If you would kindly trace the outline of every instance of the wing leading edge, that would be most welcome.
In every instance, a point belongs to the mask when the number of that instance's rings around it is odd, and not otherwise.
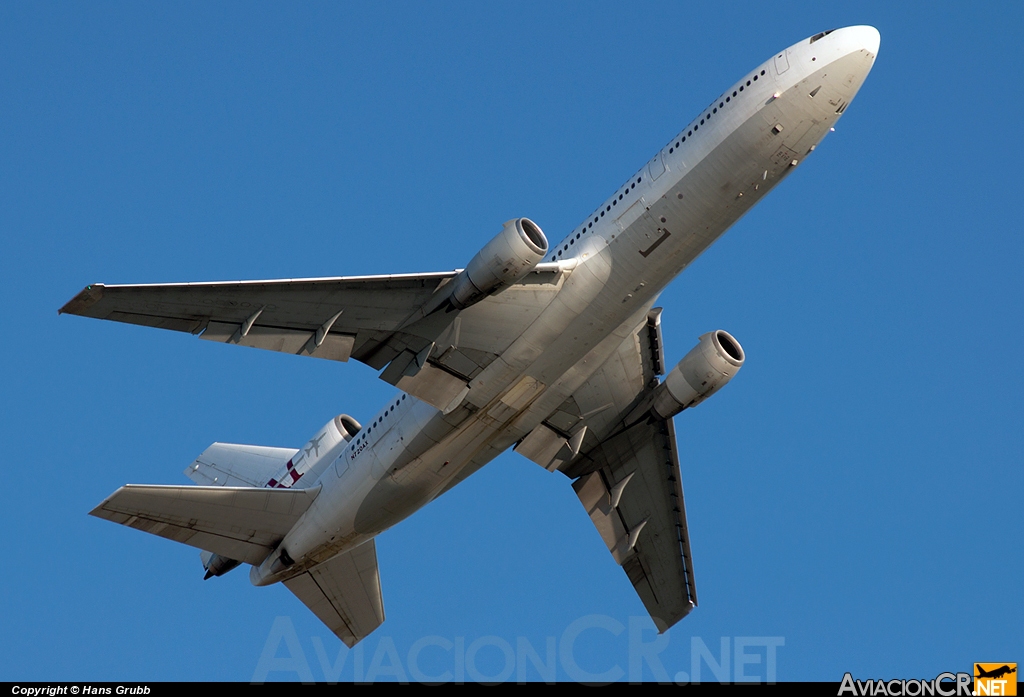
[[[359,360],[365,357],[365,346],[376,332],[392,332],[417,308],[425,304],[440,285],[455,275],[455,271],[423,274],[227,282],[120,285],[91,284],[61,308],[58,312],[197,334],[204,339],[346,362],[355,351]]]
[[[517,283],[460,311],[443,302],[458,271],[399,275],[175,284],[88,286],[58,311],[64,313],[191,333],[202,339],[345,362],[353,358],[383,372],[383,380],[441,409],[447,409],[463,397],[470,381],[500,355],[540,314],[553,299],[570,267],[557,263],[542,263]]]

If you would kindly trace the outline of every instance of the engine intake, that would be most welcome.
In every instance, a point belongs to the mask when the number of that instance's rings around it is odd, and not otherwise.
[[[736,339],[721,329],[701,336],[697,345],[669,373],[664,381],[655,391],[652,409],[660,418],[667,419],[687,408],[697,405],[713,394],[733,378],[745,361],[744,351]]]
[[[506,222],[501,232],[485,245],[472,259],[466,267],[453,281],[454,285],[450,298],[453,306],[461,310],[474,304],[489,295],[493,295],[523,278],[543,259],[548,250],[549,245],[545,235],[537,225],[527,218],[517,218]]]
[[[352,417],[346,414],[340,414],[325,425],[301,448],[297,451],[266,485],[272,488],[284,488],[313,486],[325,469],[334,461],[344,448],[361,430],[361,425]]]

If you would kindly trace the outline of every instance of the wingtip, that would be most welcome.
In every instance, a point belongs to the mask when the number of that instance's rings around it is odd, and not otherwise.
[[[104,284],[92,284],[87,286],[58,310],[58,315],[64,314],[87,315],[87,310],[103,297]]]

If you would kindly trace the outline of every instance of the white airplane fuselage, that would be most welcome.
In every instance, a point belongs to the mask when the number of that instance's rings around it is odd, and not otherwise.
[[[319,494],[278,547],[249,577],[256,586],[286,580],[361,544],[404,519],[525,437],[587,380],[644,319],[665,286],[798,165],[826,135],[857,92],[872,67],[879,45],[878,31],[870,27],[849,27],[797,43],[754,69],[716,99],[564,240],[549,249],[544,262],[558,264],[562,270],[559,292],[542,313],[501,356],[476,376],[462,402],[447,413],[401,392],[350,441],[337,443],[340,452],[318,475]]]

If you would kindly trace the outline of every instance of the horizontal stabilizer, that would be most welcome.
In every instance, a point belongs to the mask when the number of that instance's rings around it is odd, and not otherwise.
[[[185,470],[185,474],[197,484],[204,486],[252,487],[264,487],[267,483],[298,451],[297,449],[223,443],[218,442],[211,445]]]
[[[352,550],[339,555],[284,583],[324,624],[350,648],[376,629],[385,620],[374,539]]]
[[[308,489],[269,489],[229,487],[140,485],[129,484],[120,488],[93,510],[91,515],[157,535],[232,559],[258,565],[282,539],[307,509],[320,491],[319,487]]]

